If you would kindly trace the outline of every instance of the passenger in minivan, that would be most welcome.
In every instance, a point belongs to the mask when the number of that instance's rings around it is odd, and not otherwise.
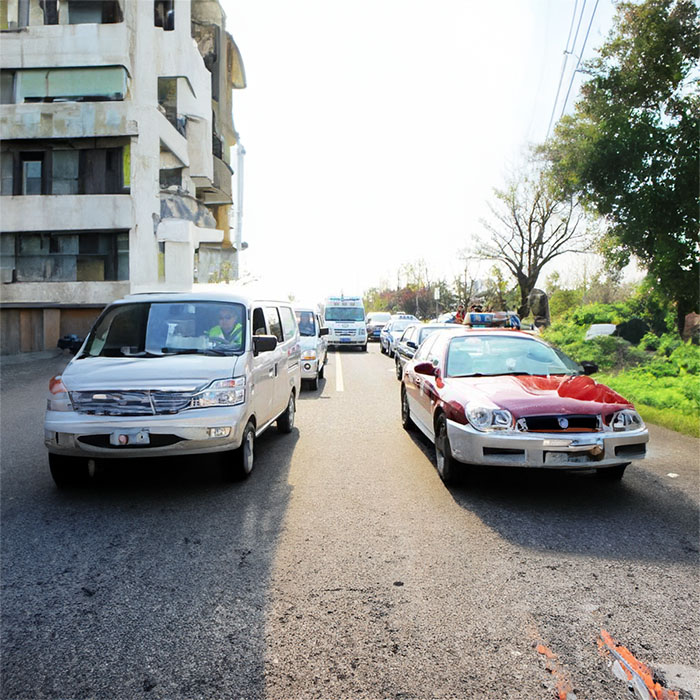
[[[208,333],[208,337],[212,339],[219,339],[228,344],[242,344],[242,325],[238,319],[235,311],[230,307],[222,307],[219,312],[219,324],[211,328]]]
[[[313,317],[310,312],[301,312],[299,319],[299,331],[302,336],[315,336],[315,327]]]

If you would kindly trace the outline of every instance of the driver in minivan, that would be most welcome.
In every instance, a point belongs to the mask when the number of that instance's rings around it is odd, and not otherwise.
[[[222,307],[219,312],[219,324],[211,328],[208,333],[208,337],[212,339],[219,339],[228,344],[237,344],[242,345],[242,325],[238,320],[235,311],[229,307]]]

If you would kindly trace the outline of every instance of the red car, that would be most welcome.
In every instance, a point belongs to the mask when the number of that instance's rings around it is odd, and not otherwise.
[[[620,480],[629,461],[645,457],[648,431],[631,403],[606,386],[595,382],[589,375],[598,370],[594,363],[577,363],[556,348],[525,332],[510,330],[456,328],[434,332],[419,347],[413,359],[406,364],[401,385],[401,416],[404,429],[418,428],[435,444],[437,471],[446,484],[453,480],[460,463],[568,470],[594,469],[601,478]]]

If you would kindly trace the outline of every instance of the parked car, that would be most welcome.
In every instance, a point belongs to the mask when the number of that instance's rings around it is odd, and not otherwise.
[[[411,316],[394,319],[385,325],[380,332],[380,351],[384,354],[388,355],[393,358],[394,350],[394,344],[402,334],[407,327],[419,321],[415,316]]]
[[[431,334],[437,330],[448,329],[454,329],[456,324],[448,323],[436,323],[422,324],[421,323],[409,325],[394,346],[394,356],[397,380],[401,381],[403,374],[403,368],[407,361],[412,359],[417,349],[424,340]]]
[[[383,326],[391,320],[391,314],[388,312],[371,312],[367,315],[366,322],[367,337],[368,341],[379,341],[380,336],[380,332]]]
[[[316,390],[318,386],[318,380],[323,378],[325,367],[327,363],[327,343],[328,329],[322,325],[320,315],[313,308],[295,305],[294,309],[299,328],[301,351],[301,376],[302,382],[306,381],[312,389]]]
[[[598,369],[594,363],[576,363],[562,352],[536,337],[516,330],[470,329],[457,328],[435,332],[423,343],[404,369],[401,390],[401,419],[405,429],[419,428],[435,445],[437,471],[444,482],[452,482],[461,463],[566,470],[594,469],[601,478],[619,481],[630,461],[645,457],[648,432],[641,418],[630,402],[606,386],[595,382],[590,375]]]
[[[135,294],[109,305],[96,321],[82,348],[61,374],[50,381],[44,426],[51,473],[58,487],[79,485],[90,479],[95,459],[134,458],[214,453],[221,455],[225,478],[246,478],[254,468],[254,442],[275,420],[280,433],[292,432],[301,376],[298,326],[289,303],[251,299],[226,291],[211,292]]]

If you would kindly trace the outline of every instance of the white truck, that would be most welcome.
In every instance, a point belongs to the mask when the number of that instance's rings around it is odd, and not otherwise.
[[[365,319],[365,312],[362,297],[356,296],[341,296],[331,296],[326,298],[323,305],[323,315],[325,323],[329,331],[327,340],[330,347],[346,346],[359,347],[363,351],[367,351],[367,335]]]

